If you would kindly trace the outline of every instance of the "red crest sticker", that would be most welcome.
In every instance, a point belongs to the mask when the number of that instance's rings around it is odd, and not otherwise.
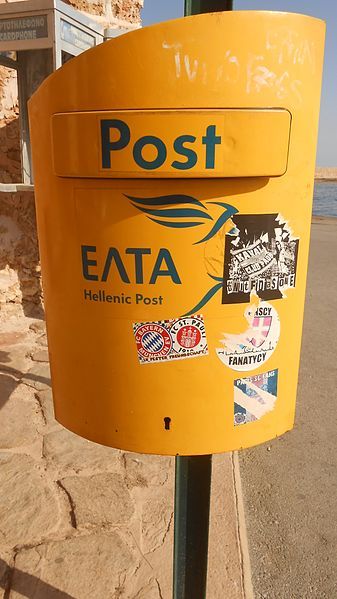
[[[133,328],[138,354],[140,364],[162,361],[170,361],[176,359],[180,359],[196,357],[208,355],[208,350],[205,329],[205,324],[201,315],[188,317],[163,321],[143,323],[134,323]]]
[[[165,327],[155,323],[145,323],[138,327],[135,332],[135,337],[139,356],[142,356],[144,360],[150,361],[153,359],[163,358],[168,355],[172,347],[172,339],[170,333]]]

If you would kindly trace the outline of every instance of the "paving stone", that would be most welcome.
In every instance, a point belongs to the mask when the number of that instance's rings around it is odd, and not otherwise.
[[[36,398],[40,405],[42,410],[43,416],[47,424],[57,424],[55,420],[53,401],[52,394],[52,389],[48,388],[41,391],[36,392]]]
[[[6,375],[0,375],[0,400],[1,416],[0,439],[0,448],[7,449],[18,447],[25,445],[30,445],[36,441],[38,437],[38,428],[41,423],[39,411],[33,389],[17,382],[13,378]]]
[[[1,453],[0,458],[0,544],[6,544],[12,547],[18,545],[34,543],[44,538],[58,525],[59,515],[58,502],[56,496],[43,478],[34,460],[25,455]]]
[[[49,362],[49,355],[48,350],[44,350],[42,349],[43,350],[38,350],[32,353],[32,360],[38,362]]]
[[[145,502],[142,508],[141,523],[141,544],[142,552],[146,554],[154,551],[164,543],[173,523],[173,494],[172,489],[161,489],[156,493],[152,493]]]
[[[141,486],[139,487],[162,485],[169,481],[173,474],[174,458],[164,456],[150,455],[127,452],[122,454],[126,472],[128,486]]]
[[[49,465],[55,467],[61,472],[72,471],[79,472],[87,470],[91,470],[98,471],[119,469],[121,464],[120,451],[105,447],[89,441],[78,436],[65,429],[61,429],[50,433],[44,437],[43,454],[46,458]]]
[[[41,545],[32,549],[23,550],[17,555],[16,564],[17,569],[14,573],[9,599],[18,599],[26,596],[32,599],[131,599],[137,595],[128,593],[128,580],[132,579],[132,572],[139,566],[138,556],[132,552],[128,546],[116,532],[73,538]]]
[[[38,345],[47,346],[48,344],[47,336],[46,334],[42,334],[36,341],[36,342]]]
[[[26,331],[8,331],[0,333],[0,347],[4,346],[8,346],[20,343],[24,341],[26,337]]]
[[[138,591],[136,595],[134,595],[133,599],[163,599],[163,594],[162,596],[161,590],[156,580],[155,579],[151,579],[145,586]],[[167,598],[169,597],[167,594]]]
[[[146,554],[146,559],[150,566],[152,571],[152,575],[155,579],[157,585],[158,582],[158,591],[160,588],[160,599],[172,599],[173,564],[173,525],[172,525],[163,545],[154,551]],[[207,599],[229,599],[226,595],[207,594]],[[147,599],[146,593],[143,599]],[[230,599],[234,599],[231,595]]]
[[[134,512],[134,507],[129,493],[125,485],[124,479],[120,474],[114,473],[104,473],[86,477],[81,477],[77,476],[66,478],[60,481],[62,486],[67,492],[70,497],[76,520],[76,524],[78,528],[90,526],[98,526],[127,524]]]
[[[129,599],[170,599],[172,595],[173,488],[174,458],[123,452],[92,443],[64,429],[54,419],[48,362],[37,361],[33,366],[29,355],[46,357],[47,340],[43,322],[39,320],[35,334],[25,332],[26,337],[2,338],[5,343],[0,349],[0,364],[4,372],[0,380],[0,448],[20,447],[14,451],[26,452],[25,444],[29,445],[30,456],[36,455],[36,461],[27,455],[0,453],[0,599]],[[224,527],[217,511],[213,520],[220,523],[210,544],[210,552],[221,549],[221,558],[213,564],[209,588],[209,597],[241,597],[241,573],[227,564],[238,559],[235,542],[236,528],[233,498],[230,492],[232,480],[226,480],[226,485],[215,484],[220,496],[232,502],[231,521]],[[10,593],[4,589],[8,572],[6,562],[11,564],[12,550],[17,545],[16,568]],[[45,472],[40,465],[41,433],[44,432],[43,449]],[[78,528],[71,528],[67,513],[70,508]],[[59,479],[63,490],[49,481]],[[23,384],[17,385],[24,372]],[[43,425],[41,409],[47,425]],[[36,454],[32,454],[32,447],[37,447]],[[222,541],[226,529],[226,544]],[[231,594],[226,592],[229,585],[232,590]],[[7,558],[3,551],[10,549]],[[224,584],[221,579],[231,579]],[[221,481],[224,474],[220,468]]]
[[[20,380],[23,375],[31,366],[31,360],[29,356],[29,351],[31,348],[30,344],[25,344],[10,346],[5,345],[0,348],[0,370],[2,373],[9,374]]]
[[[45,321],[43,320],[36,320],[30,324],[29,329],[36,333],[45,333],[46,327]]]
[[[42,390],[47,388],[51,386],[50,379],[50,371],[49,364],[45,363],[37,363],[23,376],[22,381],[23,383],[32,387],[38,390]]]

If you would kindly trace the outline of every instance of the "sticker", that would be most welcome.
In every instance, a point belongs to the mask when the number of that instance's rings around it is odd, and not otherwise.
[[[277,299],[284,297],[284,291],[288,288],[295,288],[299,240],[293,236],[288,223],[278,214],[253,214],[247,215],[235,214],[230,218],[235,226],[226,236],[225,242],[224,282],[222,304],[249,302],[251,291],[264,300]]]
[[[234,370],[241,371],[253,370],[259,367],[269,359],[275,349],[279,339],[280,331],[280,323],[278,314],[275,308],[270,304],[266,302],[260,302],[258,305],[254,304],[250,305],[245,311],[245,317],[249,326],[245,332],[240,334],[224,334],[224,338],[219,342],[223,344],[223,348],[218,348],[216,351],[219,358],[224,364]]]
[[[133,324],[133,328],[138,354],[139,361],[141,364],[154,362],[196,357],[208,355],[208,349],[204,321],[202,315],[197,315],[192,317],[167,320],[155,322],[137,323]]]
[[[278,370],[277,369],[249,377],[241,378],[234,381],[234,426],[244,424],[258,420],[273,410],[277,397]]]
[[[147,361],[163,359],[169,354],[172,348],[172,339],[168,330],[160,323],[144,323],[134,330],[137,348],[139,357],[143,361]]]

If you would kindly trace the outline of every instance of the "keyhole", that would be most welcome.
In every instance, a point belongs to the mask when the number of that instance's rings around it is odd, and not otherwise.
[[[170,417],[166,417],[165,416],[164,421],[165,430],[170,430],[171,417],[170,419]]]

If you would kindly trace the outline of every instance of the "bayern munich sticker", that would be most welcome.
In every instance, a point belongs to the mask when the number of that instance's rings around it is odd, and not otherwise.
[[[141,364],[197,357],[208,355],[208,349],[204,321],[202,315],[197,315],[190,317],[153,322],[137,323],[133,324],[133,329],[138,355],[138,359]]]

